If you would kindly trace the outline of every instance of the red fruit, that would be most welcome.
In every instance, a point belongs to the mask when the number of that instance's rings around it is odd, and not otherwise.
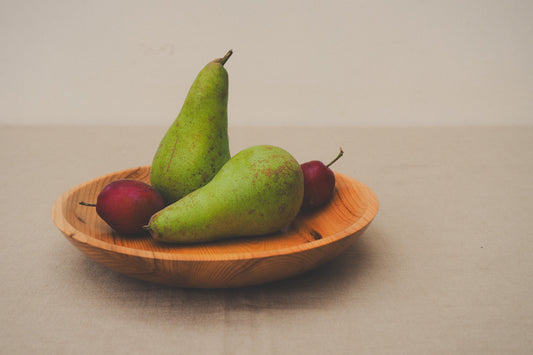
[[[333,172],[329,167],[343,155],[342,147],[339,154],[333,161],[326,165],[319,161],[311,161],[301,164],[304,178],[304,196],[302,206],[302,210],[311,210],[320,207],[330,200],[333,195],[335,184],[335,176]]]
[[[138,234],[144,232],[143,226],[147,225],[151,216],[158,211],[165,207],[165,203],[162,197],[155,188],[139,180],[127,179],[123,179],[114,181],[106,185],[98,195],[96,205],[80,202],[80,204],[88,206],[95,206],[97,214],[110,226],[118,232],[128,234]]]

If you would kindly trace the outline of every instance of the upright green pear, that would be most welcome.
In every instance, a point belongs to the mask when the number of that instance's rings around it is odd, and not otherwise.
[[[267,145],[257,145],[241,151],[228,161],[210,182],[160,211],[152,216],[146,228],[156,240],[172,243],[197,243],[214,241],[233,237],[263,235],[278,231],[291,222],[298,213],[302,203],[304,188],[302,171],[298,162],[286,151],[278,147]]]
[[[209,182],[219,170],[230,158],[228,134],[227,130],[228,74],[223,66],[232,54],[231,50],[222,58],[213,60],[204,67],[197,76],[190,89],[179,114],[162,139],[153,160],[150,174],[151,184],[163,197],[167,203],[175,202],[184,196]]]

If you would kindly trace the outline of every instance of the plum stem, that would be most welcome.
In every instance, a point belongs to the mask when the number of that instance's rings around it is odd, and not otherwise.
[[[337,155],[335,159],[330,162],[326,167],[329,167],[337,161],[344,153],[342,149],[342,148],[341,146],[339,154]]]
[[[96,207],[96,204],[87,203],[87,202],[82,201],[78,203],[80,204],[80,205],[92,207]]]
[[[217,61],[223,66],[225,64],[232,54],[234,52],[230,49],[223,58],[221,58]]]

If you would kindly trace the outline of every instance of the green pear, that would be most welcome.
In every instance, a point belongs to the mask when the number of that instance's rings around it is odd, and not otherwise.
[[[267,145],[259,145],[242,150],[227,162],[210,182],[156,213],[151,218],[149,224],[145,227],[156,240],[172,243],[197,243],[214,241],[234,237],[264,235],[278,231],[287,225],[296,217],[302,204],[304,188],[302,171],[297,160],[286,151],[278,147]]]
[[[213,60],[204,67],[197,76],[190,89],[179,114],[162,139],[153,160],[150,175],[151,184],[163,197],[167,203],[175,202],[184,196],[209,182],[226,162],[230,159],[228,132],[227,106],[228,100],[228,73],[223,66],[232,54],[231,50],[222,58]]]

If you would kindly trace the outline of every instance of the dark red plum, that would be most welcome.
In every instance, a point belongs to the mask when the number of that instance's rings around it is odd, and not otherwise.
[[[304,177],[304,197],[301,209],[306,211],[315,209],[322,206],[330,200],[333,195],[335,184],[335,176],[333,172],[329,167],[344,154],[341,148],[339,153],[335,159],[327,165],[326,165],[320,161],[314,160],[301,164]]]
[[[149,220],[152,215],[165,207],[164,200],[157,190],[148,184],[138,180],[130,179],[120,179],[112,182],[106,185],[98,195],[96,204],[91,204],[84,202],[79,203],[86,206],[95,206],[97,214],[111,227],[119,233],[130,234],[139,234],[145,231],[143,227],[148,224]]]

